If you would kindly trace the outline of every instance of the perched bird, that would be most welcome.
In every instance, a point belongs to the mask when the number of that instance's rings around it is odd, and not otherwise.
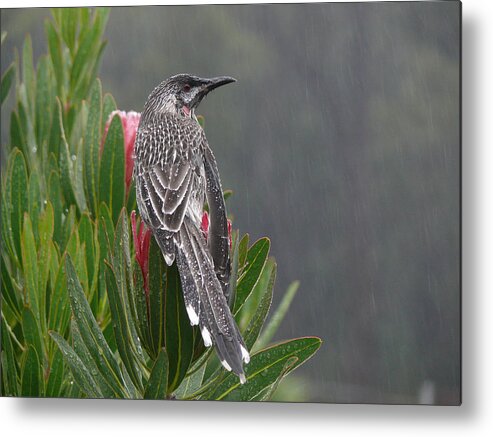
[[[230,77],[219,77],[206,79],[186,74],[178,74],[164,81],[153,90],[148,98],[141,116],[134,149],[135,158],[134,173],[137,203],[141,217],[152,232],[168,266],[176,261],[181,281],[185,304],[191,325],[199,325],[205,347],[215,346],[219,359],[224,367],[238,375],[242,384],[246,381],[242,363],[249,363],[250,356],[228,305],[230,268],[228,227],[226,209],[217,164],[202,128],[197,121],[195,111],[204,97],[215,88],[236,81]],[[201,230],[201,222],[206,199],[209,207],[210,222],[207,240]]]

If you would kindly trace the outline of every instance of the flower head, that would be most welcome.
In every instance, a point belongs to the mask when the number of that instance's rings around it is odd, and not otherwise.
[[[100,150],[103,148],[107,133],[112,120],[115,115],[119,116],[121,120],[123,129],[124,137],[125,167],[125,176],[126,192],[128,193],[131,184],[134,161],[133,156],[134,147],[136,136],[141,114],[134,111],[124,112],[126,111],[115,110],[110,114],[106,123]]]

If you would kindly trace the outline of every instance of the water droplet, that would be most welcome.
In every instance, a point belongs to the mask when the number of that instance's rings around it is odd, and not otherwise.
[[[72,155],[71,157],[72,161],[75,161],[77,159],[76,155]]]
[[[33,154],[37,152],[37,148],[35,145],[31,150]]]
[[[47,200],[45,199],[43,202],[44,206],[45,205],[47,204]]]

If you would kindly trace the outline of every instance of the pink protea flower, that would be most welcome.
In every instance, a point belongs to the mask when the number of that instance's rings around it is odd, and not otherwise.
[[[202,218],[201,229],[207,241],[208,236],[209,222],[209,216],[207,211],[204,211]],[[230,249],[232,246],[232,224],[230,220],[229,219],[227,220],[228,230],[229,241]]]
[[[147,228],[143,222],[140,222],[137,228],[136,212],[132,210],[131,217],[131,223],[136,259],[141,269],[144,283],[144,287],[147,301],[149,296],[149,285],[148,281],[149,275],[149,251],[152,232]]]
[[[141,114],[134,111],[124,112],[126,111],[115,110],[110,114],[106,123],[101,145],[101,150],[102,150],[107,133],[112,120],[115,115],[119,116],[122,122],[124,137],[125,165],[125,176],[126,192],[128,193],[131,184],[134,161],[133,156],[134,147],[136,136]]]

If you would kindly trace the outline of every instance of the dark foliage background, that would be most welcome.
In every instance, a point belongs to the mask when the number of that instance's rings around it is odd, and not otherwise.
[[[238,83],[217,92],[200,107],[206,119],[206,131],[219,163],[224,187],[236,191],[229,203],[237,227],[257,237],[269,235],[279,268],[276,288],[283,291],[293,279],[301,280],[301,287],[277,338],[289,338],[300,332],[321,336],[325,341],[316,357],[300,370],[302,395],[313,401],[356,402],[413,402],[458,403],[460,395],[460,213],[459,209],[460,123],[459,116],[460,6],[458,2],[214,6],[113,8],[106,32],[108,43],[101,67],[101,78],[122,109],[140,111],[150,90],[165,77],[183,71],[205,76],[225,74],[238,78]],[[40,46],[47,9],[1,10],[1,28],[9,33],[1,52],[2,72],[14,57],[13,46],[20,47],[25,33],[31,32],[35,57],[46,49]],[[9,105],[2,106],[2,142],[7,133]]]

